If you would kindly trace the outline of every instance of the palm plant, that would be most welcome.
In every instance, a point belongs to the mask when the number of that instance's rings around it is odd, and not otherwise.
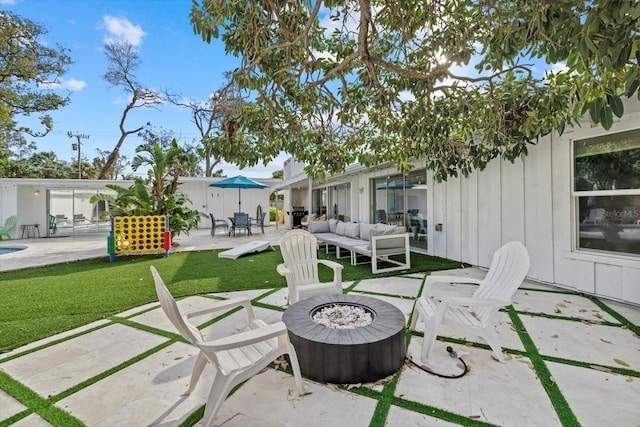
[[[147,182],[138,177],[130,188],[121,187],[117,185],[106,185],[117,193],[116,197],[106,194],[96,194],[89,200],[93,203],[99,200],[108,200],[111,214],[115,216],[160,215],[169,215],[169,224],[172,237],[178,235],[182,232],[187,233],[197,226],[202,215],[199,211],[191,209],[186,205],[192,201],[177,190],[179,185],[178,181],[183,163],[187,163],[191,156],[173,139],[166,153],[158,143],[140,145],[136,150],[137,154],[134,158],[131,165],[134,171],[143,166],[149,166]]]

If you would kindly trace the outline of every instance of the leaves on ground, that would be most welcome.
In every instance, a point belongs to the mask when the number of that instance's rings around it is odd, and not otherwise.
[[[620,359],[616,358],[612,359],[618,364],[622,366],[629,367],[631,366],[626,362]]]

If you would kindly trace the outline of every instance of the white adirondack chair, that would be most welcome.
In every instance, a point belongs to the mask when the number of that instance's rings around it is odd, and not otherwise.
[[[294,376],[295,384],[299,395],[305,394],[296,352],[289,340],[285,324],[281,322],[269,325],[256,318],[250,300],[243,298],[236,298],[215,303],[208,309],[190,313],[185,316],[179,311],[177,304],[155,268],[150,266],[155,283],[156,291],[163,310],[172,323],[183,337],[200,349],[192,373],[190,383],[186,394],[190,394],[194,389],[208,361],[217,369],[207,402],[202,426],[212,426],[217,413],[228,394],[235,386],[262,370],[278,357],[288,353]],[[250,330],[210,341],[205,341],[199,330],[188,321],[189,318],[221,310],[227,310],[240,306],[245,307],[248,316]]]
[[[327,260],[317,259],[317,238],[307,231],[296,229],[287,233],[280,241],[280,249],[285,263],[277,265],[277,272],[286,278],[289,294],[289,305],[302,299],[317,295],[328,294],[342,294],[342,272],[343,266],[339,263]],[[320,282],[318,275],[318,264],[326,265],[333,270],[333,282]]]
[[[496,315],[500,308],[511,304],[513,295],[524,279],[530,266],[530,260],[528,252],[522,243],[515,241],[506,244],[494,253],[490,269],[483,280],[452,276],[428,276],[426,282],[422,297],[417,300],[410,329],[415,330],[418,318],[422,316],[425,326],[424,339],[421,354],[422,363],[427,363],[437,336],[437,332],[441,324],[458,324],[467,327],[476,333],[487,342],[497,357],[499,361],[504,362],[501,346],[494,330]],[[478,289],[469,297],[446,296],[439,301],[429,295],[430,287],[435,283],[475,283],[479,285]]]

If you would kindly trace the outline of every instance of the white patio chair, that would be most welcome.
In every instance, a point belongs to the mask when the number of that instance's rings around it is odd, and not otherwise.
[[[287,233],[280,241],[280,249],[285,263],[277,265],[277,272],[286,278],[289,294],[289,305],[302,299],[317,295],[328,294],[342,294],[342,265],[334,261],[318,259],[317,254],[317,238],[305,230],[297,229]],[[333,270],[333,282],[320,282],[318,274],[318,264],[323,264]]]
[[[156,291],[163,310],[180,334],[192,344],[200,349],[192,373],[190,383],[186,394],[190,394],[194,389],[208,361],[217,369],[207,402],[202,426],[211,426],[219,409],[229,393],[234,387],[260,371],[281,355],[288,353],[298,394],[305,394],[296,352],[289,340],[285,323],[279,322],[269,325],[256,318],[249,299],[238,298],[217,302],[207,309],[183,315],[179,310],[175,301],[154,266],[150,267],[154,279]],[[240,306],[244,307],[248,315],[248,331],[209,341],[205,341],[199,330],[187,319],[221,310],[227,310]]]
[[[522,243],[515,241],[506,244],[494,253],[490,268],[484,279],[479,279],[451,276],[429,276],[426,281],[423,296],[419,298],[416,304],[410,328],[414,331],[419,317],[423,319],[425,326],[424,339],[421,354],[422,363],[427,363],[437,336],[437,332],[441,324],[457,324],[465,326],[475,332],[487,342],[500,362],[504,361],[501,347],[497,336],[494,330],[496,315],[500,308],[511,304],[513,295],[526,276],[530,265],[530,260],[528,252]],[[444,296],[440,302],[428,294],[433,283],[475,283],[479,285],[478,289],[469,297]]]

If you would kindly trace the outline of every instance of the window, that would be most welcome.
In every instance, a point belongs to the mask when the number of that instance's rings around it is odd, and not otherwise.
[[[576,207],[578,230],[578,248],[640,255],[640,130],[632,131],[575,141],[574,150],[574,200]]]

